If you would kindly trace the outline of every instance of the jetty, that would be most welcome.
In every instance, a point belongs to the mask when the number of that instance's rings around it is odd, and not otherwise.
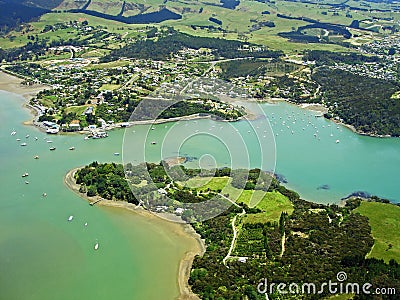
[[[97,199],[99,200],[96,200],[92,202],[89,203],[90,206],[93,206],[99,202],[103,200],[101,199]]]

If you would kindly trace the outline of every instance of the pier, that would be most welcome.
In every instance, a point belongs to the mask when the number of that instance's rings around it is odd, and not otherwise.
[[[93,206],[99,202],[103,200],[101,199],[99,199],[95,201],[89,203],[90,206]]]

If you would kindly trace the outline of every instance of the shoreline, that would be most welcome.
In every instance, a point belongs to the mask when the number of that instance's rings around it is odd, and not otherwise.
[[[295,105],[303,109],[309,110],[317,112],[322,113],[321,117],[322,117],[333,122],[338,125],[340,125],[346,128],[359,135],[377,138],[396,138],[395,136],[389,135],[382,135],[370,133],[365,132],[357,130],[353,125],[345,123],[341,121],[334,118],[328,119],[322,115],[328,112],[328,108],[322,104],[320,103],[298,103],[288,100],[290,99],[278,98],[270,98],[268,99],[266,98],[262,100],[257,100],[258,102],[263,103],[269,103],[273,104],[284,101],[284,102]]]
[[[42,131],[44,129],[38,126],[35,126],[34,122],[38,115],[38,111],[34,107],[29,104],[29,101],[36,96],[38,92],[46,89],[50,89],[51,87],[41,84],[36,84],[28,86],[29,85],[23,85],[22,83],[24,80],[19,77],[4,70],[0,68],[0,90],[2,90],[11,93],[16,94],[24,98],[25,100],[21,106],[29,110],[32,116],[29,120],[21,122],[25,125],[38,127],[37,128]]]
[[[51,89],[51,87],[43,84],[25,85],[21,84],[24,80],[16,75],[3,69],[0,66],[0,90],[16,94],[22,96],[25,100],[22,106],[30,111],[32,115],[32,118],[23,122],[24,125],[33,126],[39,129],[40,131],[45,132],[45,128],[35,123],[36,119],[40,113],[36,108],[29,104],[29,101],[36,96],[38,92],[47,89]],[[195,114],[164,119],[148,120],[138,121],[140,120],[117,123],[104,129],[106,131],[141,125],[151,125],[162,124],[172,122],[187,121],[205,119],[214,119],[213,115],[202,115],[199,113]],[[254,120],[254,115],[250,112],[246,110],[244,116],[240,117],[236,120],[216,120],[223,122],[235,122],[243,119]],[[90,130],[81,130],[76,132],[60,132],[61,135],[66,134],[85,134],[90,133]]]
[[[29,100],[36,96],[37,93],[45,89],[49,89],[52,87],[41,84],[37,84],[30,86],[26,86],[21,84],[24,80],[11,73],[0,68],[0,89],[9,92],[20,95],[26,99],[25,103],[22,106],[30,110],[33,116],[30,120],[22,122],[25,125],[37,127],[40,131],[45,131],[41,126],[34,124],[35,119],[38,115],[38,111],[29,104]],[[202,119],[212,119],[212,115],[208,115],[192,114],[194,115],[183,116],[166,119],[162,119],[138,121],[131,121],[119,123],[116,124],[110,128],[106,128],[105,130],[111,130],[138,125],[163,124],[164,123]],[[322,113],[321,117],[326,118],[322,115],[328,111],[328,108],[320,103],[296,103],[284,98],[264,98],[260,100],[254,100],[254,102],[263,103],[271,103],[273,104],[282,101],[295,105],[301,108]],[[330,120],[339,125],[341,125],[347,128],[353,132],[360,135],[378,138],[395,138],[395,136],[387,135],[382,135],[358,131],[353,125],[344,123],[341,121],[333,118],[326,120]],[[236,122],[244,119],[249,120],[254,120],[257,116],[246,108],[245,115],[233,121],[229,120],[218,120],[225,122]],[[84,134],[89,132],[83,130],[75,133],[79,134]],[[236,101],[226,101],[226,103],[233,103]],[[130,124],[127,126],[123,126],[120,124]]]
[[[73,192],[90,204],[96,202],[96,205],[107,207],[121,208],[149,219],[161,222],[166,222],[170,227],[176,227],[172,229],[175,234],[185,236],[195,240],[196,242],[196,247],[188,251],[180,260],[178,269],[177,280],[179,295],[177,299],[182,300],[199,300],[198,296],[192,292],[188,282],[193,261],[196,255],[203,255],[205,251],[205,245],[198,233],[196,233],[192,226],[188,224],[178,223],[172,222],[158,216],[142,208],[130,203],[119,201],[120,202],[107,200],[99,196],[89,197],[79,192],[80,185],[76,184],[74,178],[75,172],[82,167],[78,167],[68,171],[64,177],[64,184]]]
[[[24,80],[1,69],[0,70],[0,90],[6,91],[12,93],[17,94],[25,98],[27,106],[29,105],[33,110],[34,108],[30,106],[27,102],[31,99],[36,96],[37,93],[41,91],[46,89],[50,89],[51,87],[42,84],[26,85],[21,84]]]

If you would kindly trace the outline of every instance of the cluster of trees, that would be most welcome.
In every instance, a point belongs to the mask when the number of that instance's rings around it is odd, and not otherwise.
[[[221,263],[229,248],[229,242],[232,238],[232,232],[229,225],[233,216],[232,212],[228,212],[212,220],[196,224],[195,229],[206,241],[207,249],[203,257],[195,257],[189,282],[193,291],[203,299],[243,299],[244,295],[248,299],[265,299],[265,296],[257,292],[257,286],[262,278],[267,278],[268,282],[299,283],[311,282],[315,284],[318,291],[323,282],[337,282],[336,276],[339,271],[346,272],[350,282],[369,282],[375,287],[400,287],[400,265],[393,259],[388,265],[381,260],[364,258],[374,244],[367,218],[351,211],[356,205],[341,208],[336,205],[321,205],[301,200],[298,195],[274,182],[273,187],[288,195],[294,206],[294,212],[290,215],[282,214],[279,223],[269,223],[243,224],[238,236],[234,254],[249,257],[245,263],[234,260],[228,261],[229,269]],[[294,299],[319,299],[324,296],[330,296],[326,287],[323,294],[293,295]],[[281,257],[281,237],[285,234],[285,250]],[[282,294],[274,293],[269,295],[269,299],[282,299]],[[396,296],[388,296],[382,299],[395,299]],[[360,295],[360,300],[367,296]]]
[[[257,168],[249,170],[244,169],[240,169],[232,170],[230,175],[232,178],[232,183],[231,181],[232,186],[239,189],[254,190],[259,190],[268,191],[271,182],[276,180],[274,179],[272,174],[268,173]]]
[[[136,95],[132,94],[123,94],[118,91],[104,93],[104,95],[108,104],[104,103],[97,106],[96,111],[97,116],[106,120],[112,120],[116,122],[123,122],[129,120],[134,110],[135,112],[135,120],[167,119],[195,114],[211,115],[218,119],[221,119],[234,121],[243,116],[244,112],[243,110],[236,108],[227,109],[229,106],[221,102],[214,100],[205,99],[182,100],[174,104],[170,101],[166,100],[146,99],[145,102],[140,104],[142,100]],[[121,107],[126,108],[122,111],[110,112],[110,102],[113,107]]]
[[[125,178],[125,173],[122,165],[113,163],[109,163],[99,164],[98,162],[94,162],[77,171],[75,175],[76,183],[81,185],[80,191],[85,193],[90,197],[98,195],[105,199],[122,201],[126,201],[130,203],[138,204],[138,202],[134,196]]]
[[[283,62],[279,60],[266,61],[253,59],[245,59],[247,60],[233,61],[229,61],[220,63],[221,73],[220,75],[222,79],[228,80],[232,78],[242,77],[246,77],[248,76],[256,78],[263,75],[275,75],[281,73],[288,73],[293,71],[297,68],[295,64]]]
[[[44,55],[47,50],[48,46],[45,40],[41,40],[39,41],[35,40],[34,42],[30,41],[25,45],[21,47],[8,49],[0,49],[0,62],[4,60],[7,62],[12,62],[16,60],[28,60],[37,59],[39,56]]]
[[[0,1],[0,26],[5,33],[12,29],[17,27],[23,23],[29,22],[37,18],[46,13],[50,12],[50,10],[39,6],[35,3],[31,6],[27,5],[21,1]],[[62,1],[56,1],[60,3]],[[31,1],[36,2],[38,1]]]
[[[110,54],[100,59],[104,62],[112,61],[124,57],[146,59],[150,57],[155,60],[164,60],[170,58],[171,53],[177,53],[177,51],[187,48],[197,49],[204,48],[212,49],[215,55],[219,57],[232,58],[248,57],[249,56],[261,58],[276,58],[282,55],[282,51],[275,51],[267,49],[251,52],[238,50],[243,47],[244,43],[239,41],[230,40],[226,40],[218,38],[199,37],[181,33],[169,28],[166,33],[165,33],[156,40],[148,39],[144,40],[140,40],[132,44],[125,46],[120,49],[113,50]]]
[[[338,116],[347,124],[353,125],[358,131],[370,134],[400,136],[400,101],[392,97],[395,93],[400,91],[400,87],[398,83],[391,81],[363,76],[354,74],[346,71],[327,68],[317,68],[312,75],[312,79],[320,85],[323,93],[323,99],[330,109],[330,115],[325,116]]]
[[[183,18],[180,14],[175,13],[170,10],[166,8],[162,8],[161,10],[155,12],[145,13],[140,14],[126,17],[120,14],[116,15],[112,15],[92,10],[82,9],[72,9],[67,12],[74,13],[82,13],[101,18],[120,22],[128,24],[142,24],[159,23],[168,20],[175,20]]]
[[[260,22],[257,22],[255,25],[254,23],[250,29],[250,31],[255,31],[260,29],[264,27],[267,27],[272,28],[276,26],[274,22],[270,21],[264,21]]]
[[[329,65],[333,65],[337,63],[342,63],[351,65],[354,64],[361,64],[365,63],[378,62],[380,61],[379,57],[375,56],[367,56],[359,54],[353,53],[346,53],[334,52],[323,50],[307,50],[303,56],[303,61],[315,61],[317,66]]]
[[[55,47],[65,45],[81,46],[86,45],[90,42],[91,39],[101,39],[100,37],[104,38],[108,33],[104,31],[101,31],[85,39],[71,38],[64,40],[57,40],[39,39],[35,37],[33,41],[31,37],[30,41],[25,45],[20,47],[7,49],[0,49],[0,62],[4,61],[9,62],[13,62],[19,60],[23,61],[30,60],[38,60],[39,57],[45,55],[49,47]]]

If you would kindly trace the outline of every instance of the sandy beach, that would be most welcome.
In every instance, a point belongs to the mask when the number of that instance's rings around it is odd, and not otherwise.
[[[34,107],[29,104],[29,100],[36,96],[37,93],[45,89],[49,89],[50,87],[45,85],[37,84],[28,86],[21,84],[24,80],[16,76],[12,75],[0,70],[0,90],[2,90],[20,95],[26,99],[26,100],[23,106],[27,108],[31,111],[32,115],[31,119],[22,123],[25,125],[33,125],[34,120],[38,113]]]
[[[36,95],[39,91],[40,91],[50,87],[43,85],[37,84],[29,86],[21,84],[24,80],[18,77],[11,75],[0,70],[0,90],[2,90],[21,95],[22,96],[28,101],[29,100]]]
[[[118,202],[104,199],[98,196],[93,197],[89,197],[84,194],[79,192],[80,185],[76,184],[74,177],[75,173],[81,168],[74,168],[67,173],[64,178],[64,182],[66,186],[82,198],[86,200],[90,203],[96,202],[96,205],[120,208],[126,209],[133,213],[137,214],[152,220],[154,222],[161,222],[163,227],[167,226],[170,232],[179,236],[186,237],[194,240],[193,247],[190,251],[186,252],[184,257],[181,259],[177,276],[177,281],[179,288],[180,295],[178,299],[183,300],[196,300],[200,298],[197,295],[193,294],[188,283],[193,260],[196,255],[203,255],[205,251],[205,246],[199,235],[195,231],[189,224],[178,223],[169,221],[158,216],[142,208],[130,203],[120,201]]]

